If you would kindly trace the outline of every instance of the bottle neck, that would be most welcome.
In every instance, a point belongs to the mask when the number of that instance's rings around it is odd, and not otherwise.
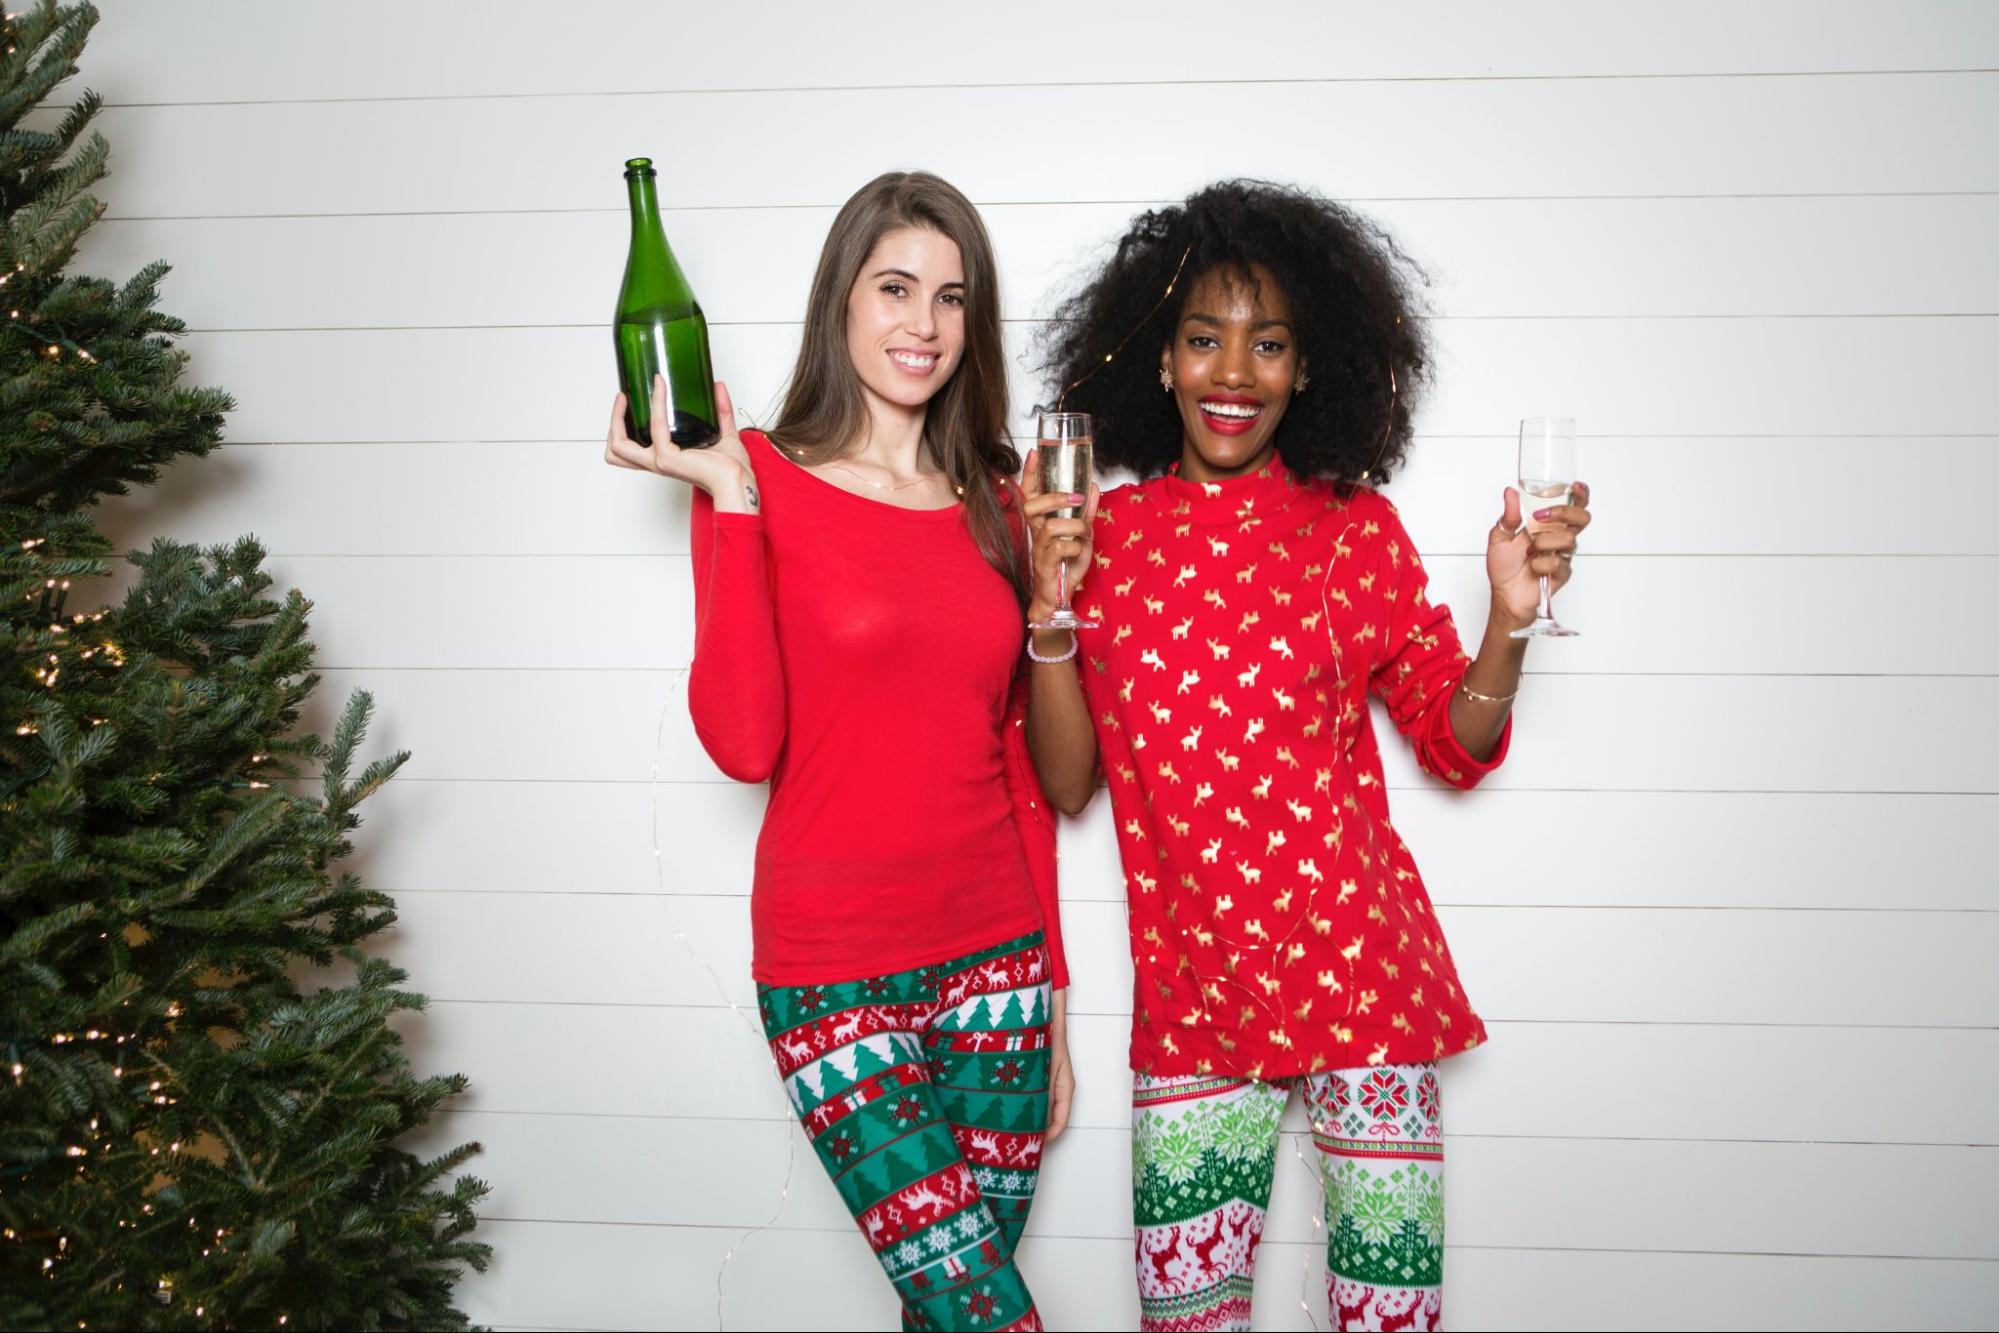
[[[655,177],[640,175],[628,180],[633,245],[649,244],[664,249],[664,232],[657,201]]]

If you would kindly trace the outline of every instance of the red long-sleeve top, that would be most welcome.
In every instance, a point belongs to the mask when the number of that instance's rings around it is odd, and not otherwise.
[[[688,693],[695,731],[718,768],[738,781],[770,783],[752,890],[753,975],[764,984],[795,985],[858,979],[936,962],[1039,929],[1045,931],[1056,987],[1068,983],[1057,912],[1054,827],[1026,754],[1023,617],[1009,585],[981,554],[959,507],[914,511],[849,493],[788,460],[759,432],[743,433],[760,491],[761,514],[718,513],[697,489],[690,526],[697,629]]]
[[[1173,474],[1105,494],[1095,523],[1095,568],[1076,605],[1103,626],[1082,636],[1082,671],[1118,826],[1136,974],[1132,1068],[1157,1075],[1216,1073],[1267,1079],[1368,1064],[1425,1062],[1478,1045],[1486,1031],[1468,1002],[1413,859],[1391,823],[1366,694],[1378,693],[1424,769],[1456,787],[1470,787],[1504,758],[1511,724],[1489,762],[1472,759],[1450,728],[1450,700],[1469,665],[1446,607],[1429,603],[1421,563],[1391,504],[1364,487],[1344,495],[1326,481],[1299,481],[1277,460],[1255,474],[1221,483],[1190,483]]]

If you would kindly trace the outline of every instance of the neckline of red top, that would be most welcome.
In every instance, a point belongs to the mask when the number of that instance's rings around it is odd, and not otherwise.
[[[1288,507],[1303,494],[1303,486],[1273,450],[1268,462],[1253,472],[1217,482],[1194,482],[1180,476],[1180,462],[1173,462],[1162,479],[1167,499],[1175,503],[1175,512],[1183,511],[1198,525],[1237,523],[1251,517],[1266,518]]]
[[[747,444],[752,442],[778,461],[778,470],[792,473],[803,479],[810,487],[819,488],[841,500],[868,507],[872,511],[882,511],[921,520],[951,519],[961,516],[964,509],[963,500],[941,508],[921,509],[908,507],[858,494],[825,479],[789,457],[761,430],[745,430],[741,436]]]

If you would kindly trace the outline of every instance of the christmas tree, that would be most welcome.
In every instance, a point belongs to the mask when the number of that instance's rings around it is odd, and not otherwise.
[[[400,988],[405,974],[358,947],[393,919],[393,903],[341,870],[360,801],[390,778],[406,755],[356,765],[371,705],[357,693],[326,740],[299,730],[314,685],[305,598],[275,595],[253,538],[205,551],[165,540],[132,557],[137,583],[118,605],[101,606],[111,549],[90,515],[96,500],[154,480],[161,465],[214,448],[230,401],[220,390],[182,386],[181,324],[153,308],[166,265],[154,264],[121,285],[64,271],[103,207],[88,191],[105,174],[109,145],[89,128],[100,101],[87,92],[59,116],[38,108],[74,70],[97,11],[45,1],[5,19],[0,99],[0,1057],[0,1328],[465,1328],[451,1289],[465,1267],[484,1268],[488,1248],[467,1238],[484,1185],[452,1174],[478,1145],[422,1161],[394,1145],[465,1085],[461,1076],[417,1078],[388,1023],[424,1000]],[[300,980],[335,965],[344,985]]]

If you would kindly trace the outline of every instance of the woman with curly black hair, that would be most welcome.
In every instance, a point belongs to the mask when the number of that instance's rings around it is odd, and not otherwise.
[[[1078,613],[1103,625],[1079,644],[1056,631],[1037,634],[1028,739],[1048,798],[1074,815],[1107,774],[1127,883],[1134,968],[1134,1208],[1143,1328],[1247,1328],[1254,1261],[1274,1173],[1279,1116],[1294,1086],[1307,1099],[1326,1192],[1330,1318],[1338,1328],[1438,1328],[1444,1215],[1437,1062],[1484,1041],[1410,853],[1391,825],[1366,694],[1378,693],[1425,771],[1468,789],[1504,759],[1526,645],[1509,633],[1534,621],[1541,574],[1566,583],[1588,498],[1538,511],[1529,533],[1511,487],[1485,544],[1491,603],[1477,658],[1466,657],[1448,609],[1427,601],[1425,570],[1392,505],[1373,489],[1403,461],[1429,356],[1400,250],[1372,224],[1308,191],[1231,180],[1139,218],[1053,326],[1046,363],[1069,408],[1094,414],[1097,459],[1141,478],[1089,500],[1082,520],[1051,516],[1070,496],[1031,494],[1036,623],[1056,601],[1056,567],[1068,565]]]

